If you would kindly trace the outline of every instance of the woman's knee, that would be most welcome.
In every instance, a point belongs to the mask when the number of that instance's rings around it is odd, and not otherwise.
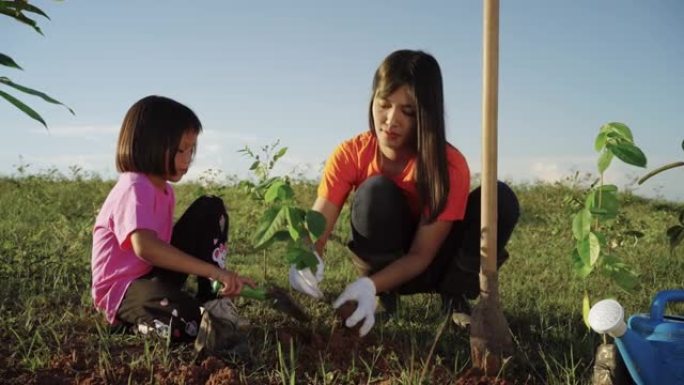
[[[512,189],[505,182],[498,182],[497,190],[498,200],[498,225],[499,237],[504,243],[508,241],[518,221],[520,214],[520,210],[518,198]]]
[[[388,217],[396,214],[398,207],[405,203],[405,198],[400,190],[393,181],[384,176],[379,175],[369,178],[360,185],[355,193],[351,210],[356,212],[358,216],[373,216]]]
[[[406,200],[403,194],[393,181],[386,177],[382,176],[375,176],[368,179],[361,184],[354,195],[351,211],[351,219],[353,227],[363,233],[370,228],[384,228],[388,226],[392,227],[405,221],[403,217],[407,215],[408,207]]]
[[[497,215],[500,227],[503,223],[505,227],[514,227],[519,217],[520,213],[519,203],[516,194],[505,182],[497,181]],[[466,219],[475,220],[479,223],[481,206],[481,187],[476,187],[469,195],[466,213]]]
[[[379,258],[384,260],[384,256],[402,252],[410,242],[415,231],[415,223],[406,199],[401,191],[392,180],[383,176],[373,176],[360,185],[355,194],[351,209],[352,240],[349,247],[361,258],[367,261]]]

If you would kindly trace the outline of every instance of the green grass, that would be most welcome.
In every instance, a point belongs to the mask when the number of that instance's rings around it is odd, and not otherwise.
[[[66,178],[54,173],[0,179],[0,383],[76,382],[88,379],[93,383],[196,383],[188,374],[201,368],[190,346],[167,347],[164,343],[136,336],[110,333],[101,316],[93,311],[90,296],[90,267],[91,229],[96,213],[114,182],[91,176]],[[647,311],[654,293],[665,288],[684,288],[684,259],[680,248],[671,256],[664,231],[676,222],[682,204],[644,199],[630,194],[621,194],[621,213],[608,232],[614,235],[615,253],[630,263],[640,273],[641,285],[634,294],[622,291],[601,276],[591,276],[587,283],[573,274],[571,266],[573,197],[581,200],[586,191],[569,183],[513,186],[520,198],[523,216],[509,246],[511,257],[500,272],[500,287],[504,311],[514,337],[516,352],[503,369],[503,377],[523,383],[556,384],[586,384],[590,378],[594,350],[602,338],[586,329],[581,318],[581,299],[585,286],[594,301],[611,295],[625,306],[627,314]],[[373,383],[416,384],[437,379],[448,384],[469,366],[469,333],[448,326],[437,342],[429,363],[425,363],[444,318],[440,315],[437,295],[417,295],[403,298],[398,318],[375,326],[360,355],[345,354],[342,362],[327,340],[320,341],[320,352],[303,349],[301,344],[281,344],[275,334],[280,330],[303,328],[263,305],[245,300],[237,301],[241,312],[254,323],[249,336],[254,361],[250,366],[228,363],[236,382],[262,384],[316,383],[320,384]],[[178,184],[176,214],[180,214],[200,193],[214,193],[224,198],[230,212],[230,267],[263,283],[269,281],[287,288],[286,268],[277,246],[254,254],[250,243],[262,208],[232,184]],[[331,299],[356,277],[343,242],[348,238],[346,207],[333,240],[328,247],[323,291]],[[330,306],[295,294],[316,321],[309,327],[316,336],[331,336],[338,326]],[[294,187],[303,207],[312,204],[316,186],[301,181]],[[636,229],[645,235],[638,240],[624,233]]]

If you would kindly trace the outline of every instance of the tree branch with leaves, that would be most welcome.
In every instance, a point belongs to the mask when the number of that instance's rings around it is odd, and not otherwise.
[[[18,22],[26,25],[32,28],[41,35],[44,35],[37,23],[32,17],[38,16],[50,19],[47,14],[37,7],[24,0],[0,0],[0,14],[11,18]],[[0,86],[29,95],[38,97],[49,103],[61,105],[68,109],[71,114],[75,114],[73,110],[59,101],[40,91],[16,83],[6,76],[0,76]],[[47,124],[40,114],[16,97],[0,88],[0,97],[4,99],[31,118],[39,122],[47,128]],[[0,65],[19,70],[24,70],[14,59],[4,53],[0,53]]]

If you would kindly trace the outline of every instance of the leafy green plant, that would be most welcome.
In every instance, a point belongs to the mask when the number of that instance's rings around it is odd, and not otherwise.
[[[261,202],[267,208],[259,221],[254,240],[254,246],[256,250],[264,250],[278,240],[286,243],[285,259],[290,264],[295,264],[299,270],[308,267],[315,271],[318,261],[312,250],[312,244],[322,235],[325,228],[325,219],[322,214],[316,211],[299,207],[289,178],[281,176],[271,176],[272,171],[278,160],[286,154],[287,147],[279,148],[279,140],[272,144],[262,147],[261,154],[257,154],[246,146],[240,152],[254,160],[249,169],[258,177],[256,183],[249,181],[241,181],[242,187],[248,191],[253,199]]]
[[[595,142],[595,150],[600,153],[597,166],[600,177],[598,184],[591,187],[581,208],[574,216],[572,226],[573,236],[576,242],[575,246],[572,252],[572,259],[575,272],[585,280],[595,271],[608,277],[620,287],[625,290],[630,291],[635,289],[637,285],[637,274],[623,261],[615,255],[611,234],[605,233],[606,225],[617,217],[619,211],[618,188],[614,185],[604,183],[604,174],[615,157],[628,164],[645,168],[647,161],[646,157],[640,149],[635,145],[631,131],[624,123],[612,122],[602,126]],[[588,292],[585,287],[583,302],[583,316],[586,324],[590,303]]]
[[[5,15],[23,24],[30,26],[37,32],[42,35],[43,34],[36,21],[29,16],[35,15],[44,17],[49,20],[48,15],[39,8],[31,4],[26,0],[0,0],[0,15]],[[73,110],[62,103],[56,100],[44,93],[22,85],[15,83],[6,76],[0,76],[0,85],[34,96],[38,97],[49,103],[61,105],[68,109],[73,114]],[[0,96],[30,117],[47,127],[45,120],[33,109],[12,95],[0,89]],[[24,70],[9,56],[0,52],[0,65],[15,69]]]
[[[680,213],[678,220],[679,223],[668,228],[666,234],[669,240],[670,248],[670,252],[673,253],[675,248],[681,244],[684,240],[684,209]],[[678,161],[676,162],[672,162],[657,168],[647,173],[646,175],[639,179],[638,184],[642,184],[647,180],[654,176],[671,169],[684,166],[684,161]],[[683,140],[681,146],[684,151],[684,142]]]

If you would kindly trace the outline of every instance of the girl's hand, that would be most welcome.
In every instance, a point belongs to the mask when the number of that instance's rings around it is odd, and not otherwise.
[[[219,291],[219,295],[224,296],[231,297],[235,297],[240,294],[242,289],[245,284],[251,287],[255,287],[255,283],[249,278],[242,277],[237,274],[233,272],[222,269],[217,269],[218,271],[216,275],[215,280],[219,281],[222,285],[222,289]]]

